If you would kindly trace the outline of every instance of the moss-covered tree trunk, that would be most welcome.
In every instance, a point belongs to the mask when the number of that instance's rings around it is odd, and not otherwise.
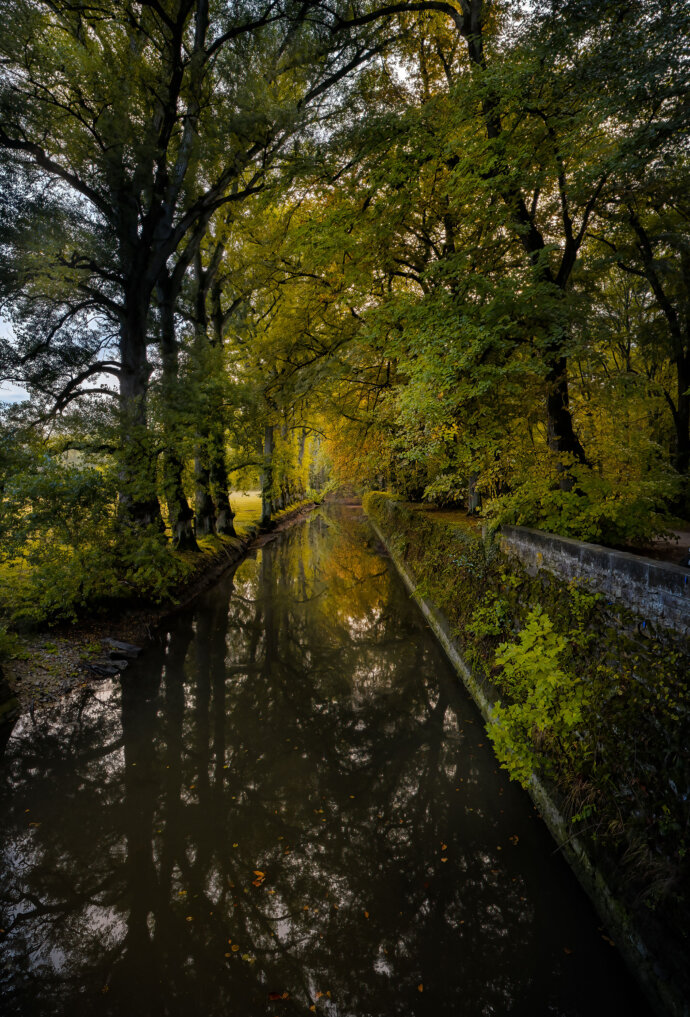
[[[123,523],[134,528],[154,527],[160,531],[164,529],[156,487],[156,453],[148,426],[147,407],[149,380],[151,369],[147,359],[147,303],[144,293],[132,293],[120,331],[120,346],[121,366],[119,376],[119,396],[120,428],[118,512]]]
[[[264,429],[262,470],[261,471],[261,525],[266,526],[270,523],[273,512],[272,494],[273,480],[274,426],[267,424]]]
[[[181,408],[179,404],[179,367],[178,348],[175,333],[174,308],[174,286],[161,284],[158,289],[161,326],[162,390],[163,403],[162,410],[165,442],[163,468],[163,485],[173,546],[178,550],[199,551],[195,530],[195,514],[186,497],[183,485],[183,462],[179,452],[180,433],[177,423]]]

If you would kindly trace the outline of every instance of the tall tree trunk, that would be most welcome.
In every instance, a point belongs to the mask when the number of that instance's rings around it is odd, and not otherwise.
[[[539,279],[555,286],[564,294],[576,261],[584,230],[577,241],[573,235],[572,222],[568,219],[560,266],[555,273],[542,261],[545,248],[544,234],[537,225],[518,186],[510,183],[499,188],[502,200],[510,211],[516,236],[537,272]],[[548,389],[546,408],[548,443],[552,451],[569,453],[579,462],[586,462],[585,452],[575,432],[569,404],[568,387],[568,362],[564,352],[565,342],[561,342],[546,360]],[[483,0],[466,0],[454,19],[461,36],[465,39],[470,64],[479,71],[486,71],[487,63],[483,43],[483,28],[491,7]],[[482,112],[487,138],[492,142],[504,133],[498,97],[489,90],[482,102]],[[560,487],[565,490],[572,489],[573,480],[566,469],[561,469]]]
[[[273,509],[272,500],[273,470],[274,426],[266,424],[264,431],[263,452],[263,462],[261,474],[261,497],[262,501],[261,520],[261,525],[266,526],[270,523]]]
[[[305,428],[302,428],[298,440],[298,474],[299,478],[298,483],[299,486],[298,491],[300,499],[304,499],[306,493],[303,481],[303,474],[302,470],[303,466],[306,444],[307,432]]]
[[[146,357],[146,305],[143,300],[134,301],[120,329],[120,354],[121,362],[119,399],[120,421],[120,457],[118,510],[122,522],[133,528],[154,527],[162,532],[164,527],[156,491],[156,457],[147,421],[147,406],[148,384],[151,369]]]
[[[233,523],[234,517],[229,498],[229,480],[225,455],[223,431],[221,427],[211,429],[210,468],[210,484],[216,512],[215,527],[218,534],[233,536],[237,535]]]
[[[676,395],[676,411],[674,415],[675,436],[676,440],[673,461],[674,468],[683,476],[687,477],[690,466],[690,353],[677,357],[675,361],[677,394]]]
[[[585,452],[574,430],[569,405],[567,362],[566,356],[559,356],[552,361],[547,376],[547,444],[553,453],[570,455],[578,462],[582,463],[586,462]],[[559,485],[562,491],[571,491],[574,485],[574,480],[568,464],[562,462],[558,464],[559,476]]]
[[[481,508],[482,504],[482,498],[476,487],[478,477],[478,473],[472,473],[469,478],[468,483],[467,515],[473,516],[477,514]]]
[[[205,451],[198,448],[194,463],[194,472],[196,492],[195,497],[197,528],[197,533],[204,536],[216,533],[216,515],[215,506],[211,495],[210,476],[210,471],[205,461]]]
[[[179,364],[174,322],[174,305],[171,293],[165,293],[162,287],[158,289],[161,320],[161,343],[163,414],[165,445],[163,471],[165,496],[173,545],[177,550],[200,551],[196,540],[193,510],[190,506],[185,494],[182,480],[183,464],[177,449],[178,439],[175,417],[179,409],[177,394]]]

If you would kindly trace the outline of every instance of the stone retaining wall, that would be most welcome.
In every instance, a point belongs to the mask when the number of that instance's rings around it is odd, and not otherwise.
[[[531,573],[542,567],[565,579],[586,580],[596,589],[626,606],[641,618],[675,630],[685,635],[690,635],[690,570],[683,567],[524,527],[503,526],[500,533],[501,545],[503,549],[516,555]]]
[[[651,949],[624,903],[611,891],[603,874],[590,857],[583,842],[572,834],[571,826],[562,813],[558,803],[536,774],[532,774],[527,791],[558,846],[613,937],[631,972],[639,981],[657,1017],[690,1017],[690,1000],[684,998],[670,969],[665,969],[664,961],[668,959],[663,951]],[[437,606],[419,591],[417,580],[409,566],[397,554],[386,535],[370,516],[369,521],[409,591],[415,599],[456,671],[479,709],[488,727],[493,723],[493,705],[497,692],[488,679],[479,677],[467,664],[447,618]],[[523,537],[524,554],[533,554],[533,567],[548,567],[541,552]],[[562,538],[520,528],[510,528],[513,533],[539,536],[559,542]],[[582,543],[581,547],[610,554],[615,552]],[[578,541],[566,541],[576,546]],[[623,555],[635,559],[633,555]]]

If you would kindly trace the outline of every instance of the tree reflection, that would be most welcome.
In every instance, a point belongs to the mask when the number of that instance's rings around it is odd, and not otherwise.
[[[243,563],[190,612],[180,614],[165,637],[116,683],[81,692],[31,722],[23,718],[7,748],[3,896],[5,1012],[16,1014],[239,1015],[250,1017],[316,1012],[334,1015],[548,1014],[644,1013],[592,924],[592,917],[523,796],[497,773],[478,717],[459,691],[415,610],[356,520],[333,510],[315,515]]]

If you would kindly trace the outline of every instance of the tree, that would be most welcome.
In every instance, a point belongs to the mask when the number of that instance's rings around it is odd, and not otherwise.
[[[0,105],[0,145],[18,182],[30,188],[50,179],[63,204],[82,224],[82,242],[66,245],[59,255],[75,273],[74,289],[118,327],[118,361],[110,368],[118,381],[121,428],[121,507],[133,524],[155,524],[159,518],[155,479],[155,454],[147,428],[147,398],[151,369],[148,348],[156,339],[151,327],[152,300],[171,260],[194,231],[224,205],[243,201],[263,187],[265,174],[288,141],[319,115],[324,96],[378,49],[347,33],[335,37],[328,26],[309,16],[309,6],[290,2],[229,6],[201,0],[175,0],[137,5],[124,0],[104,5],[40,2],[30,6],[20,0],[4,0],[1,15],[10,30],[3,36]],[[88,364],[81,382],[102,372],[102,361]],[[111,73],[117,65],[128,68],[124,76]]]

